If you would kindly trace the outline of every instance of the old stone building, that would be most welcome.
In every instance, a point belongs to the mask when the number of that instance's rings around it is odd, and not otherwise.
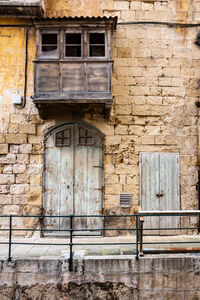
[[[8,1],[0,1],[0,201],[0,214],[7,214],[92,214],[135,213],[139,206],[144,210],[199,209],[198,191],[199,149],[199,116],[200,41],[199,37],[200,23],[200,1],[194,0],[46,0]],[[84,223],[77,219],[76,228],[102,228],[102,221],[90,218]],[[179,226],[181,220],[168,218],[163,220],[157,219],[156,226]],[[48,219],[44,223],[51,228],[66,228],[67,222]],[[17,226],[27,225],[29,220],[16,219]],[[197,225],[196,219],[190,219],[192,225]],[[148,226],[155,226],[151,219]],[[1,219],[1,226],[5,225]]]

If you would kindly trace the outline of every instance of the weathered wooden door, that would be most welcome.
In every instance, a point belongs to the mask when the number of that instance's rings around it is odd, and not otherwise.
[[[85,123],[78,122],[59,126],[47,134],[45,144],[45,159],[44,182],[44,196],[43,205],[45,214],[58,216],[74,214],[77,215],[97,215],[102,214],[103,178],[103,136],[97,129]],[[74,218],[74,230],[87,229],[102,229],[102,223],[101,218],[84,217],[84,218]],[[45,229],[53,230],[62,230],[69,229],[69,219],[49,217],[45,219]],[[100,235],[101,231],[90,231],[80,232],[76,231],[78,235],[85,234]]]
[[[150,153],[144,152],[140,154],[140,201],[142,210],[146,211],[169,210],[180,210],[179,183],[179,153]],[[179,227],[179,217],[173,216],[167,217],[164,216],[160,217],[145,217],[145,222],[144,226],[147,228],[175,228]],[[151,234],[173,234],[178,232],[176,231],[164,230],[152,230]],[[150,233],[146,231],[146,234]]]

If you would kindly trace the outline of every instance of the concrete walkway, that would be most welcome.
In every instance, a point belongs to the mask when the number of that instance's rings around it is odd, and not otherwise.
[[[127,236],[125,237],[85,237],[73,238],[73,243],[82,245],[74,245],[73,248],[74,256],[120,255],[135,255],[136,251],[135,240],[135,236]],[[26,243],[28,244],[12,244],[12,251],[11,255],[13,259],[30,258],[40,258],[40,259],[49,257],[53,258],[67,258],[69,255],[69,246],[65,246],[69,243],[69,238],[13,238],[12,243]],[[187,252],[194,251],[200,253],[200,235],[180,235],[178,236],[144,236],[144,252],[148,253],[176,252]],[[8,256],[8,245],[2,243],[8,242],[8,239],[0,238],[0,258],[5,260]],[[108,243],[121,243],[121,245],[118,244],[114,245],[102,245]],[[43,244],[52,244],[50,245],[36,245],[38,243]],[[35,245],[29,245],[28,243],[34,243]],[[60,245],[51,245],[55,243]],[[94,244],[92,245],[86,245],[88,244]],[[161,244],[166,243],[168,244]],[[94,245],[99,244],[101,245]]]

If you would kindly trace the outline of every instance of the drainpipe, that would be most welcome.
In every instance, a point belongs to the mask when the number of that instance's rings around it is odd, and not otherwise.
[[[26,106],[26,100],[27,82],[27,77],[28,59],[28,47],[29,31],[32,26],[33,28],[33,25],[29,25],[13,24],[0,24],[0,29],[1,27],[10,28],[24,28],[26,29],[25,34],[25,55],[24,72],[24,88],[23,103],[21,104],[15,104],[16,107],[22,109]]]

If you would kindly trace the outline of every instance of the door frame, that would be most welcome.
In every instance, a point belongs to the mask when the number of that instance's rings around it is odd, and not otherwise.
[[[55,136],[55,133],[61,128],[69,125],[73,125],[73,139],[74,147],[76,147],[77,143],[77,138],[75,137],[76,127],[77,125],[81,126],[81,125],[95,132],[100,136],[102,143],[102,176],[101,181],[102,185],[101,200],[101,210],[103,215],[104,203],[104,138],[105,136],[99,129],[92,125],[86,122],[80,121],[73,121],[71,122],[67,122],[56,125],[50,128],[44,135],[44,142],[43,140],[44,145],[44,149],[43,158],[44,158],[42,178],[42,207],[41,212],[42,210],[42,215],[45,215],[45,209],[44,211],[45,203],[44,204],[45,199],[44,195],[45,189],[45,178],[46,158],[46,153],[45,149],[47,140],[48,138],[51,134]],[[50,233],[48,236],[48,233],[46,234],[43,233],[42,229],[44,225],[44,216],[41,222],[41,233],[43,237],[46,236],[46,237],[50,236]],[[102,229],[104,226],[104,221],[102,221]],[[96,236],[102,235],[103,231],[101,231],[101,233]],[[73,215],[74,213],[74,206],[73,208]],[[54,235],[52,234],[51,234],[52,237]],[[56,236],[58,236],[57,233]]]

